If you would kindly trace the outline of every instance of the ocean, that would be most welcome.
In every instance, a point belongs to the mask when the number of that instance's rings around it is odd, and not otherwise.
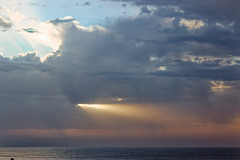
[[[82,160],[142,160],[240,160],[240,148],[154,148],[148,147],[150,148],[119,147],[90,147],[86,148],[0,148],[0,160],[10,160],[12,157],[15,160]]]

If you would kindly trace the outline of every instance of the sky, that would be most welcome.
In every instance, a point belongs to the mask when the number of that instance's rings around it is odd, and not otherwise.
[[[240,0],[180,0],[91,0],[87,1],[77,0],[16,0],[10,1],[0,0],[0,147],[24,147],[55,146],[59,147],[100,146],[140,146],[181,147],[212,146],[219,147],[240,146],[240,35],[239,11]]]

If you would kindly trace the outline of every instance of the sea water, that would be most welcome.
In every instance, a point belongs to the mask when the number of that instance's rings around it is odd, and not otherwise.
[[[155,148],[151,148],[142,147],[144,148],[124,147],[89,147],[87,148],[0,148],[0,160],[10,160],[12,157],[16,160],[80,160],[126,160],[240,160],[240,148]]]

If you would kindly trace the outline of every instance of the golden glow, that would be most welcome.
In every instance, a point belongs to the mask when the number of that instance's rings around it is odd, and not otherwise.
[[[117,102],[118,101],[120,102],[124,100],[121,98],[117,98]]]
[[[211,81],[212,87],[211,86],[212,91],[217,92],[222,92],[226,90],[227,89],[232,88],[230,86],[226,85],[225,85],[224,81]]]
[[[100,104],[77,104],[76,107],[87,108],[95,108],[99,109],[104,108],[104,105]]]
[[[195,30],[200,28],[204,26],[205,25],[203,21],[201,20],[195,20],[197,19],[192,20],[188,20],[183,18],[183,19],[180,20],[179,25],[182,27],[183,26],[187,27],[188,30]]]
[[[83,138],[90,139],[94,138],[105,139],[111,138],[118,139],[120,138],[144,140],[153,139],[175,139],[176,137],[180,139],[179,141],[184,141],[190,139],[192,139],[200,142],[204,140],[207,143],[213,143],[218,142],[223,144],[227,141],[236,142],[232,139],[239,139],[240,127],[240,118],[236,118],[230,123],[213,123],[210,121],[207,123],[200,118],[195,116],[195,111],[188,108],[188,110],[182,108],[180,109],[164,103],[156,105],[152,104],[148,104],[115,103],[111,104],[77,104],[78,111],[88,115],[88,122],[90,126],[92,125],[97,126],[97,128],[87,129],[69,129],[64,131],[65,136],[76,138]],[[77,122],[80,124],[86,122]]]
[[[82,140],[87,143],[92,144],[110,142],[113,144],[121,144],[124,139],[124,145],[128,141],[131,145],[131,140],[135,140],[147,145],[149,140],[156,140],[156,144],[161,145],[166,139],[168,145],[168,139],[170,144],[174,144],[179,142],[192,141],[192,144],[198,143],[203,141],[207,144],[228,144],[240,144],[235,140],[240,138],[240,118],[238,117],[229,123],[212,123],[207,121],[203,121],[190,112],[186,113],[187,111],[182,112],[182,107],[178,111],[176,108],[166,104],[153,105],[149,104],[77,104],[76,106],[80,112],[90,115],[83,121],[80,119],[76,119],[76,124],[81,128],[55,129],[21,129],[0,131],[0,134],[22,138],[28,137],[45,138],[65,138],[74,139],[74,142],[81,144]],[[91,126],[88,128],[85,126]]]
[[[77,104],[76,107],[80,109],[79,110],[80,112],[84,111],[93,121],[98,123],[98,125],[108,127],[112,126],[116,126],[121,120],[122,122],[121,123],[127,126],[135,126],[142,125],[146,123],[153,123],[157,125],[161,124],[161,122],[165,117],[166,119],[166,111],[162,110],[164,109],[159,107],[154,107],[150,105],[145,104],[141,105],[137,104],[129,104],[121,103],[117,104],[115,103],[113,104]]]

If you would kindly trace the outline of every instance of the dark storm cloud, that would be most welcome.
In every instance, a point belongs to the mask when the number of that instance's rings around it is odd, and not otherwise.
[[[186,62],[179,60],[174,60],[175,55],[169,53],[169,50],[175,49],[181,57],[188,48],[184,48],[179,42],[164,42],[165,38],[154,36],[154,31],[148,28],[149,24],[156,22],[148,18],[150,23],[144,24],[133,31],[133,28],[144,19],[142,18],[129,21],[125,20],[116,24],[112,29],[115,33],[100,30],[102,28],[96,28],[91,32],[77,29],[73,26],[67,31],[61,52],[62,56],[56,59],[55,63],[64,67],[60,69],[60,78],[63,91],[69,98],[72,103],[90,103],[100,99],[116,97],[130,98],[137,102],[142,101],[171,101],[179,99],[180,90],[187,86],[187,79],[199,79],[200,81],[219,80],[239,80],[239,77],[235,75],[239,72],[239,67],[230,65],[222,66],[221,60],[210,60],[206,59],[201,65],[196,62]],[[146,41],[140,41],[135,39],[139,36],[156,39],[153,41],[163,41],[163,43],[154,43]],[[207,95],[211,93],[208,85],[203,92]],[[150,59],[152,55],[163,60],[151,61]],[[163,65],[168,69],[164,72],[157,69]],[[175,78],[179,76],[179,79],[164,81],[167,79]],[[170,49],[167,50],[166,43],[169,43]],[[190,48],[193,52],[199,48]],[[198,93],[193,97],[198,99]],[[158,19],[164,21],[166,19]],[[75,35],[74,37],[69,35]],[[197,82],[195,85],[199,85]]]
[[[134,64],[135,58],[138,58],[139,55],[133,56],[137,53],[127,54],[128,49],[131,45],[126,44],[122,41],[117,43],[116,37],[109,33],[105,33],[98,29],[92,32],[72,28],[72,29],[68,31],[67,35],[77,35],[73,37],[65,37],[64,47],[62,51],[62,56],[55,62],[60,66],[64,66],[59,70],[61,71],[60,76],[61,81],[63,90],[69,97],[71,101],[75,103],[86,102],[94,101],[94,99],[108,97],[112,95],[116,97],[121,96],[133,96],[131,90],[131,86],[138,78],[131,76],[137,74],[139,65],[136,59],[136,64]],[[122,89],[114,87],[117,83],[122,86]],[[132,68],[129,72],[125,72],[128,68]],[[89,45],[93,45],[95,47],[90,47]],[[133,72],[132,69],[136,71],[136,73]],[[106,51],[106,45],[108,49]],[[122,72],[122,74],[118,73]]]
[[[229,66],[222,66],[218,64],[216,64],[220,61],[216,61],[215,63],[211,64],[199,64],[191,62],[175,61],[175,64],[169,67],[173,70],[172,72],[170,68],[170,71],[158,71],[154,73],[151,74],[155,75],[162,76],[179,77],[205,79],[213,80],[230,81],[239,81],[240,79],[239,72],[240,74],[240,67],[239,65]]]
[[[230,25],[225,23],[226,28],[221,28],[220,24],[216,25],[216,21],[212,22],[207,21],[203,21],[204,26],[200,27],[196,29],[189,30],[185,27],[180,27],[179,24],[182,18],[170,17],[164,17],[154,15],[146,17],[138,17],[131,21],[125,20],[119,21],[115,26],[111,26],[111,29],[123,35],[126,39],[130,39],[139,42],[144,42],[154,46],[159,48],[155,51],[157,55],[162,56],[168,53],[179,52],[176,54],[181,54],[187,52],[196,55],[223,56],[234,55],[238,56],[240,50],[239,45],[238,31],[233,31]]]
[[[223,20],[230,20],[228,21],[235,20],[239,20],[239,11],[238,7],[240,4],[239,0],[210,0],[212,1],[204,0],[200,1],[196,0],[183,0],[179,1],[175,0],[137,0],[131,1],[133,0],[120,0],[118,1],[129,2],[138,5],[145,5],[166,6],[176,6],[183,10],[184,10],[186,15],[190,13],[192,14],[189,16],[209,17],[214,19]]]
[[[238,98],[233,90],[235,84],[229,84],[227,93],[221,91],[227,98],[222,98],[217,94],[211,81],[219,81],[228,82],[239,81],[239,65],[237,65],[237,59],[239,52],[238,23],[223,19],[214,19],[213,16],[208,20],[206,16],[193,12],[189,17],[183,3],[179,4],[179,1],[139,1],[138,5],[143,5],[142,7],[151,11],[151,14],[141,14],[133,18],[122,18],[107,26],[107,30],[98,27],[94,27],[90,29],[80,29],[76,25],[72,25],[66,33],[63,43],[59,50],[62,56],[50,59],[52,63],[60,67],[58,74],[62,90],[71,103],[98,103],[98,100],[119,97],[131,99],[131,102],[157,102],[186,103],[191,102],[193,106],[199,108],[206,106],[198,113],[192,113],[213,121],[220,122],[226,121],[234,117],[234,113],[239,113],[239,109],[232,102]],[[204,117],[205,107],[216,107],[220,106],[221,110],[214,116],[213,112],[209,113],[208,117]],[[216,102],[221,99],[222,104],[230,103],[231,109],[224,117],[224,106]],[[149,9],[147,5],[157,5],[155,9]],[[226,94],[232,95],[232,100]],[[182,27],[180,23],[184,18]],[[188,5],[193,5],[190,1]],[[177,7],[172,6],[174,3]],[[219,117],[223,117],[221,121]]]
[[[50,64],[45,64],[41,62],[39,58],[34,51],[33,53],[28,53],[24,55],[20,55],[12,59],[1,57],[0,62],[0,100],[1,98],[0,107],[1,130],[7,129],[30,128],[64,128],[76,126],[74,121],[75,117],[74,118],[75,107],[67,101],[65,96],[62,94],[61,89],[58,84],[58,80],[55,74],[54,67]]]
[[[39,72],[45,73],[54,74],[55,70],[51,64],[45,64],[41,62],[40,58],[37,54],[36,52],[28,52],[25,54],[21,54],[18,56],[14,56],[12,59],[1,56],[0,57],[0,71],[6,74],[10,73],[21,72],[27,72],[29,71],[34,73],[35,70],[37,74]],[[34,76],[33,77],[34,79]]]
[[[208,2],[210,1],[205,0],[201,1],[196,1],[190,1],[190,5],[182,5],[182,9],[186,10],[189,13],[194,13],[200,16],[209,17],[213,19],[221,20],[234,21],[236,20],[237,21],[239,20],[239,16],[236,16],[240,13],[238,7],[236,7],[240,5],[240,2],[237,0],[215,0]]]

